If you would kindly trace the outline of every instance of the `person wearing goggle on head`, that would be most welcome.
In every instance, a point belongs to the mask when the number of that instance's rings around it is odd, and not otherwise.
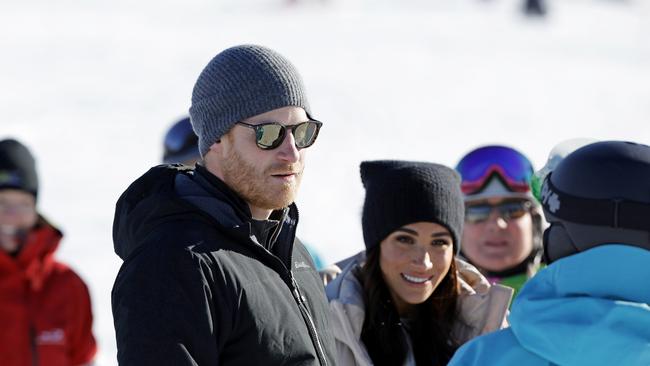
[[[464,194],[466,208],[465,223],[462,242],[462,255],[486,275],[491,282],[513,287],[517,292],[529,278],[535,274],[541,266],[543,221],[539,207],[531,192],[530,183],[534,170],[530,161],[518,151],[506,146],[490,145],[477,148],[468,153],[461,159],[456,168],[462,179],[461,188]]]

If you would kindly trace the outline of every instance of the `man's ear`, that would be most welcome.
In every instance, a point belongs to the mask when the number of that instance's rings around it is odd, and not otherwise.
[[[214,151],[220,155],[223,153],[223,149],[229,147],[225,146],[231,141],[230,135],[228,135],[232,132],[229,130],[213,143],[210,147],[209,151]]]
[[[221,139],[217,139],[210,147],[209,150],[211,151],[220,152],[222,149],[223,144],[221,143]]]

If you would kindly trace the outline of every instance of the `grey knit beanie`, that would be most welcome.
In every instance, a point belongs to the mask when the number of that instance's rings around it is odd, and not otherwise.
[[[256,115],[287,106],[301,107],[310,115],[310,110],[301,78],[294,66],[280,54],[268,48],[256,45],[240,45],[225,50],[214,57],[203,70],[195,84],[192,96],[192,104],[189,111],[193,128],[199,139],[199,150],[202,157],[206,154],[212,144],[228,132],[235,123]]]
[[[460,250],[460,242],[464,219],[464,205],[462,193],[460,189],[460,177],[454,170],[443,165],[423,162],[385,160],[362,162],[360,168],[362,181],[366,191],[362,217],[362,227],[365,244],[367,249],[375,247],[391,233],[404,225],[419,222],[434,222],[446,227],[452,235],[456,253]]]

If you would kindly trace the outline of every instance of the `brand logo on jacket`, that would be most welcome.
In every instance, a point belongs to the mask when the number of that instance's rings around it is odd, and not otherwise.
[[[311,268],[308,264],[303,261],[295,261],[294,263],[295,269],[307,268]]]
[[[39,333],[36,340],[38,345],[61,345],[65,344],[65,332],[59,328],[48,330],[44,330]]]

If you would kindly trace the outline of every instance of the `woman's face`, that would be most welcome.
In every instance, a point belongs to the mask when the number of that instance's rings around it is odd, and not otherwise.
[[[429,222],[419,222],[406,225],[394,231],[380,243],[380,257],[379,264],[385,281],[400,315],[407,314],[413,305],[422,303],[428,299],[447,274],[453,259],[453,240],[449,231],[444,227],[438,224]]]
[[[467,214],[463,230],[462,247],[463,253],[475,266],[489,271],[498,272],[511,268],[523,262],[530,254],[533,248],[533,225],[530,209],[524,206],[517,208],[516,206],[527,202],[522,200],[515,200],[496,197],[468,203],[466,210]],[[469,211],[473,209],[472,207],[487,210],[487,216],[481,220],[470,220]],[[506,214],[498,211],[506,209]]]

